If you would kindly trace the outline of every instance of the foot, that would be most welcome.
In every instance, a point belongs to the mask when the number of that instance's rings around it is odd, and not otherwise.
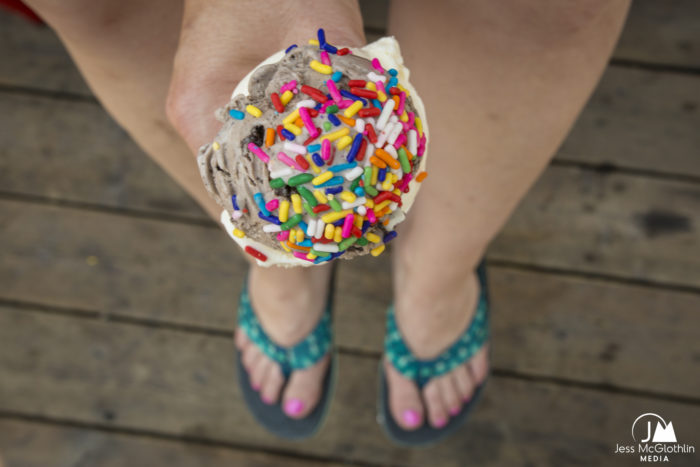
[[[285,268],[251,266],[249,281],[249,292],[251,304],[262,327],[270,338],[280,346],[291,347],[303,340],[317,325],[325,308],[329,287],[331,269],[329,265],[309,267]],[[330,361],[330,354],[326,355],[314,365],[305,369],[293,371],[283,392],[282,388],[285,382],[280,365],[263,353],[247,336],[241,329],[236,329],[235,342],[253,389],[259,392],[262,401],[268,404],[274,404],[280,401],[284,411],[289,417],[297,419],[306,417],[315,407],[321,397],[321,386]]]
[[[405,292],[396,298],[395,313],[397,325],[410,350],[418,359],[431,359],[437,357],[462,335],[473,318],[479,298],[480,288],[476,274],[472,272],[467,279],[450,282],[423,281],[421,286],[404,288]],[[390,412],[398,425],[406,430],[415,430],[426,422],[436,428],[444,427],[451,417],[459,413],[463,405],[470,400],[477,386],[483,383],[489,368],[487,346],[484,346],[469,360],[447,373],[431,380],[420,390],[412,380],[406,379],[385,357],[384,365],[388,388]]]

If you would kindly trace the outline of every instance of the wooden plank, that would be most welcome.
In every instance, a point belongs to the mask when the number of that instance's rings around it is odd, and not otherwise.
[[[63,46],[51,29],[46,26],[36,26],[15,15],[0,10],[0,54],[3,58],[0,62],[0,85],[10,86],[71,93],[81,95],[90,95],[91,93]]]
[[[207,216],[190,197],[148,157],[143,153],[122,129],[98,106],[92,103],[20,95],[0,94],[0,185],[3,191],[115,207],[133,209],[153,213],[169,213],[185,217],[203,219]],[[193,171],[197,167],[193,158]]]
[[[408,450],[389,445],[375,421],[376,358],[342,355],[340,379],[327,424],[317,438],[299,443],[283,442],[264,433],[244,409],[234,379],[231,339],[206,335],[20,311],[4,307],[0,313],[0,370],[4,376],[0,381],[0,409],[32,415],[232,443],[374,464],[458,466],[467,457],[477,465],[637,465],[638,459],[612,455],[616,443],[627,443],[632,421],[641,413],[653,411],[673,421],[678,436],[683,432],[687,443],[700,414],[700,406],[667,401],[507,378],[494,377],[464,436],[456,436],[435,448]],[[698,455],[674,458],[674,465],[695,465]]]
[[[700,177],[700,160],[697,156],[700,143],[700,77],[677,73],[653,71],[613,66],[608,68],[596,90],[557,155],[558,159],[598,164],[610,164],[621,167]]]
[[[634,0],[622,35],[615,52],[615,58],[655,64],[689,67],[700,69],[700,4],[695,0]]]
[[[184,467],[198,466],[223,467],[237,466],[256,467],[278,467],[282,465],[291,467],[322,466],[330,467],[339,465],[307,459],[300,459],[260,452],[244,451],[226,447],[218,447],[195,443],[187,443],[171,440],[137,436],[110,432],[16,420],[0,419],[0,457],[4,456],[8,467],[78,466],[121,467],[126,465]]]
[[[118,316],[229,331],[233,329],[237,298],[247,265],[224,233],[214,229],[22,203],[2,202],[0,206],[4,223],[0,228],[0,241],[7,251],[0,265],[0,298],[91,311],[106,317]],[[531,373],[684,395],[697,395],[700,382],[683,375],[694,363],[692,350],[698,347],[700,295],[563,278],[552,275],[510,271],[506,268],[492,268],[495,315],[505,317],[495,329],[497,340],[526,345],[524,353],[495,351],[496,367]],[[339,345],[349,348],[379,353],[382,340],[383,311],[391,300],[389,257],[363,258],[340,264],[337,315]],[[641,348],[637,339],[649,329],[663,329],[675,345]],[[637,371],[645,360],[663,366],[668,378],[657,378]],[[541,320],[525,320],[518,315],[522,309],[533,310],[533,316],[542,313]],[[567,248],[563,240],[551,243],[552,258]],[[639,325],[617,326],[635,315],[644,316]],[[554,232],[543,236],[564,239],[565,235]],[[503,257],[496,247],[491,257]],[[590,297],[598,298],[593,312]],[[534,249],[541,249],[539,241],[533,240]],[[678,365],[665,366],[665,361],[676,361]],[[520,241],[521,249],[528,251],[526,242]],[[667,309],[674,310],[672,315],[662,312]]]

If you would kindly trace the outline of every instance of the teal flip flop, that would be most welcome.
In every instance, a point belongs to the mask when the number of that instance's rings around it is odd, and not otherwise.
[[[331,287],[325,309],[317,325],[303,340],[292,347],[283,347],[272,341],[262,327],[251,305],[246,278],[240,297],[238,313],[238,325],[246,334],[250,340],[270,358],[279,364],[286,382],[279,394],[282,394],[292,372],[312,366],[328,353],[332,351],[332,357],[323,382],[321,398],[311,413],[301,419],[290,418],[284,412],[280,402],[271,405],[263,402],[258,392],[252,388],[248,374],[243,365],[240,352],[236,352],[237,364],[237,380],[247,406],[257,421],[270,432],[280,437],[292,440],[305,439],[315,434],[321,427],[330,406],[331,396],[334,389],[338,364],[336,353],[332,347],[332,305],[334,292],[335,266],[331,278]]]
[[[485,268],[483,260],[477,269],[477,273],[481,287],[481,292],[474,317],[461,336],[439,356],[430,360],[420,360],[413,355],[403,339],[395,321],[393,305],[389,307],[387,314],[387,325],[384,345],[385,355],[394,367],[405,377],[413,380],[421,390],[431,379],[446,373],[468,360],[489,340],[489,304]],[[432,444],[450,435],[460,428],[477,403],[482,393],[485,382],[478,386],[469,402],[465,404],[457,415],[451,416],[449,421],[443,428],[434,428],[426,422],[420,427],[414,430],[405,430],[396,423],[389,409],[387,383],[382,361],[379,367],[379,390],[378,419],[388,436],[396,443],[406,446],[416,446]]]

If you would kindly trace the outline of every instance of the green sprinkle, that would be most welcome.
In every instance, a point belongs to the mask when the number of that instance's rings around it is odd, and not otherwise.
[[[350,186],[350,191],[352,192],[356,191],[355,190],[359,185],[360,181],[362,177],[356,177],[352,182]]]
[[[377,195],[378,193],[377,189],[375,187],[366,185],[364,187],[365,192],[371,196],[373,197]]]
[[[281,230],[285,231],[290,229],[295,226],[301,222],[303,218],[301,214],[295,214],[285,222],[280,225]]]
[[[323,127],[326,132],[330,131],[332,127],[332,124],[330,122],[326,121],[324,122],[323,123]]]
[[[314,218],[317,217],[317,214],[313,212],[313,210],[311,206],[310,206],[308,202],[304,201],[302,204],[304,209],[305,209],[310,216]]]
[[[312,247],[310,251],[313,254],[320,257],[325,257],[330,256],[330,254],[329,252],[321,251],[316,250]]]
[[[270,186],[273,188],[280,188],[284,186],[285,184],[284,180],[281,178],[275,178],[270,181]]]
[[[343,211],[342,210],[342,206],[341,204],[337,199],[333,198],[334,199],[329,199],[328,203],[333,210],[337,212]]]
[[[365,237],[361,237],[357,240],[357,244],[361,246],[364,246],[368,244],[369,242]]]
[[[365,191],[367,191],[366,188],[372,185],[371,184],[372,169],[370,166],[366,166],[364,170],[364,175],[363,179],[364,183]]]
[[[338,112],[339,110],[338,106],[334,104],[326,108],[326,113],[330,114],[334,114]]]
[[[297,189],[298,193],[305,199],[312,208],[318,205],[318,201],[316,199],[313,195],[311,191],[306,188],[302,186],[298,186]],[[313,178],[313,176],[309,174],[309,176]]]
[[[290,178],[289,179],[287,183],[290,186],[297,186],[306,183],[311,182],[311,180],[315,177],[311,174],[307,173],[303,173],[294,176]]]
[[[358,239],[358,238],[354,236],[354,235],[342,240],[338,245],[339,249],[339,251],[343,251],[347,249],[347,248],[355,243]]]
[[[399,160],[401,164],[401,167],[404,173],[408,173],[411,171],[411,167],[409,162],[408,157],[403,147],[401,147],[398,151]]]

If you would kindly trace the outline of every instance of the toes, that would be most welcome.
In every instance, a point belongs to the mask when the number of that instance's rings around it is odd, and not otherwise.
[[[404,377],[385,359],[384,365],[388,388],[389,408],[393,418],[400,427],[406,430],[413,430],[419,428],[423,423],[423,406],[421,401],[420,394],[414,382]]]
[[[280,366],[273,362],[268,369],[260,390],[260,397],[263,402],[270,405],[274,404],[278,401],[281,389],[284,383],[284,378]]]
[[[262,354],[256,345],[247,345],[242,351],[242,355],[241,359],[244,367],[249,374],[255,366],[257,361],[262,357]]]
[[[488,359],[488,345],[484,345],[474,356],[469,362],[468,365],[473,379],[476,385],[480,385],[485,379],[488,373],[489,366]]]
[[[273,365],[273,361],[270,358],[263,354],[256,360],[256,361],[252,368],[249,372],[249,377],[250,383],[252,388],[257,391],[261,388],[267,372],[269,368]]]
[[[441,428],[446,425],[449,417],[445,402],[443,400],[439,383],[442,378],[436,378],[428,382],[423,389],[423,397],[427,410],[429,423],[436,428]]]
[[[469,401],[473,394],[475,386],[472,376],[467,364],[460,365],[452,371],[455,384],[458,390],[460,396],[463,402]]]
[[[241,352],[246,347],[249,342],[249,339],[245,332],[240,328],[237,328],[234,336],[234,340],[236,348]]]
[[[455,378],[452,373],[450,373],[437,379],[437,383],[441,394],[442,400],[450,416],[455,416],[460,412],[462,405],[462,398],[459,392]]]
[[[321,385],[326,373],[330,360],[330,355],[327,355],[316,364],[306,369],[293,371],[289,378],[288,384],[284,392],[283,399],[283,410],[290,418],[304,418],[314,409],[320,397],[321,391]]]

